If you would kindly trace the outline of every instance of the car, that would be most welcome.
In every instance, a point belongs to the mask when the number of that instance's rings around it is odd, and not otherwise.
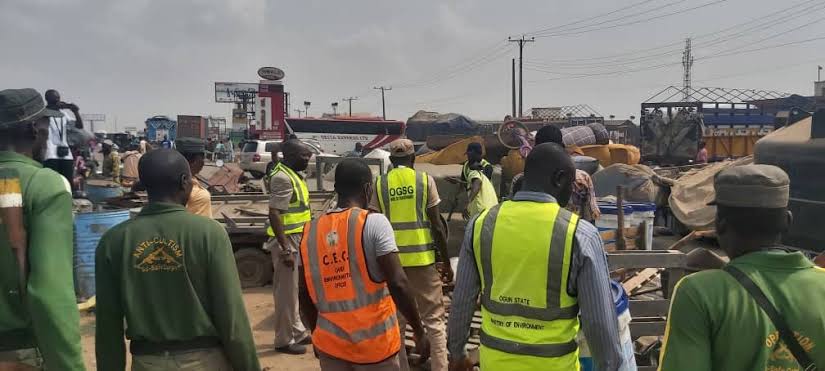
[[[239,156],[239,163],[242,170],[247,171],[254,177],[258,179],[263,178],[266,173],[267,165],[272,161],[271,152],[279,146],[282,141],[268,140],[251,140],[244,143],[242,150]],[[309,147],[313,154],[306,172],[307,177],[312,176],[315,172],[316,160],[316,156],[331,157],[340,157],[336,155],[325,153],[318,142],[313,140],[304,140],[303,142]],[[283,158],[280,152],[279,157]]]

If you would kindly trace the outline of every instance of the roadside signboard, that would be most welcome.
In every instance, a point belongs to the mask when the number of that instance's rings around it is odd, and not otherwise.
[[[258,71],[258,75],[265,80],[271,80],[275,81],[283,79],[285,75],[284,71],[276,67],[261,67]]]
[[[219,82],[215,82],[215,102],[220,103],[236,103],[243,102],[244,99],[254,98],[258,92],[258,83]]]

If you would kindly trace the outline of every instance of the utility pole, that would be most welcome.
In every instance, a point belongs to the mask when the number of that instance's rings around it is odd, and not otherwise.
[[[523,49],[525,44],[529,42],[535,42],[535,36],[528,39],[523,35],[518,39],[508,38],[508,41],[518,43],[519,47],[519,91],[518,118],[522,117],[523,113]]]
[[[516,90],[515,63],[515,59],[514,57],[511,61],[511,68],[512,90],[512,114],[511,116],[514,120],[516,117]]]
[[[349,104],[349,115],[351,118],[352,114],[352,101],[357,100],[358,100],[358,97],[350,97],[346,98],[343,98],[342,101],[347,101]]]
[[[305,111],[302,110],[300,109],[296,109],[293,111],[297,112],[298,116],[299,119],[301,117],[301,113]]]
[[[332,101],[331,106],[333,110],[333,116],[336,117],[337,117],[337,110],[339,102],[333,102]]]
[[[386,120],[386,114],[385,95],[385,91],[391,91],[393,87],[386,87],[382,86],[380,87],[373,87],[373,89],[377,90],[381,90],[382,102],[382,115],[384,120]]]
[[[686,38],[685,49],[683,55],[682,63],[684,70],[683,82],[684,96],[683,101],[688,102],[691,98],[691,71],[694,60],[692,55],[691,44],[691,38]]]

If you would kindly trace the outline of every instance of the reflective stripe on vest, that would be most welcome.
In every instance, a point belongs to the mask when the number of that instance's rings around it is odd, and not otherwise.
[[[378,178],[376,184],[379,207],[392,224],[399,251],[399,256],[402,266],[409,267],[429,265],[435,263],[435,252],[430,227],[430,222],[426,213],[427,206],[426,201],[429,183],[427,174],[404,167],[392,169],[387,175]]]
[[[270,178],[280,171],[284,172],[290,180],[292,187],[292,197],[287,210],[281,213],[281,217],[284,227],[284,234],[290,234],[301,233],[306,223],[311,220],[311,213],[309,201],[309,193],[305,182],[289,167],[279,163],[269,175]],[[271,237],[275,236],[274,231],[270,225],[267,229],[267,235]]]
[[[370,278],[362,244],[363,230],[368,211],[354,208],[343,211],[329,213],[311,222],[304,233],[301,248],[301,256],[307,288],[319,314],[316,329],[313,334],[313,343],[316,348],[334,357],[355,363],[374,363],[384,360],[399,351],[401,342],[396,315],[396,309],[385,283],[376,283]]]
[[[554,203],[540,203],[524,201],[507,201],[480,214],[474,226],[473,239],[476,260],[482,279],[482,312],[481,345],[504,353],[547,358],[535,361],[552,362],[539,367],[546,369],[562,369],[577,362],[575,337],[578,331],[578,309],[577,300],[567,294],[566,288],[573,243],[578,217]],[[488,352],[487,361],[496,363],[495,352]],[[549,235],[539,233],[546,230],[552,224]],[[537,232],[526,235],[520,231],[533,231]],[[545,265],[545,270],[535,269]],[[543,284],[535,285],[543,279]]]

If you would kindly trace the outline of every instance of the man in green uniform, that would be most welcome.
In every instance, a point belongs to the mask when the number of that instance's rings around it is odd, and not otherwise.
[[[114,149],[114,143],[110,140],[106,139],[102,144],[101,154],[105,157],[103,158],[102,173],[103,177],[109,178],[114,182],[120,184],[120,167],[121,163],[118,151]]]
[[[0,172],[3,176],[0,180],[0,206],[4,211],[0,224],[0,368],[8,367],[21,369],[84,370],[80,343],[79,316],[76,304],[72,277],[73,233],[70,189],[67,180],[52,170],[45,169],[34,159],[42,155],[48,136],[49,117],[61,117],[60,113],[46,108],[40,94],[34,89],[0,90]],[[23,245],[27,262],[21,270],[15,251],[20,245],[15,236],[23,232],[28,236]],[[15,230],[13,220],[5,220],[13,209],[21,209],[26,231]]]
[[[192,190],[192,179],[186,159],[173,149],[158,149],[143,156],[139,165],[140,182],[147,188],[149,202],[137,217],[110,229],[101,239],[96,254],[97,313],[96,342],[97,365],[100,370],[123,370],[125,366],[124,321],[126,325],[125,336],[131,340],[132,370],[260,370],[255,346],[240,290],[240,284],[230,241],[224,229],[214,220],[188,213],[184,207]]]
[[[720,244],[732,260],[725,269],[704,271],[686,277],[678,283],[672,299],[659,370],[673,371],[686,370],[761,370],[778,371],[806,369],[802,358],[808,357],[820,370],[825,368],[825,269],[817,267],[801,253],[781,248],[780,237],[789,227],[793,217],[787,209],[789,197],[789,178],[781,168],[768,165],[749,165],[724,169],[715,177],[716,230]],[[775,321],[765,313],[772,305],[778,317],[785,321],[789,341],[785,341]],[[758,304],[756,290],[761,291],[769,304]],[[796,346],[802,357],[797,357],[792,349]]]

